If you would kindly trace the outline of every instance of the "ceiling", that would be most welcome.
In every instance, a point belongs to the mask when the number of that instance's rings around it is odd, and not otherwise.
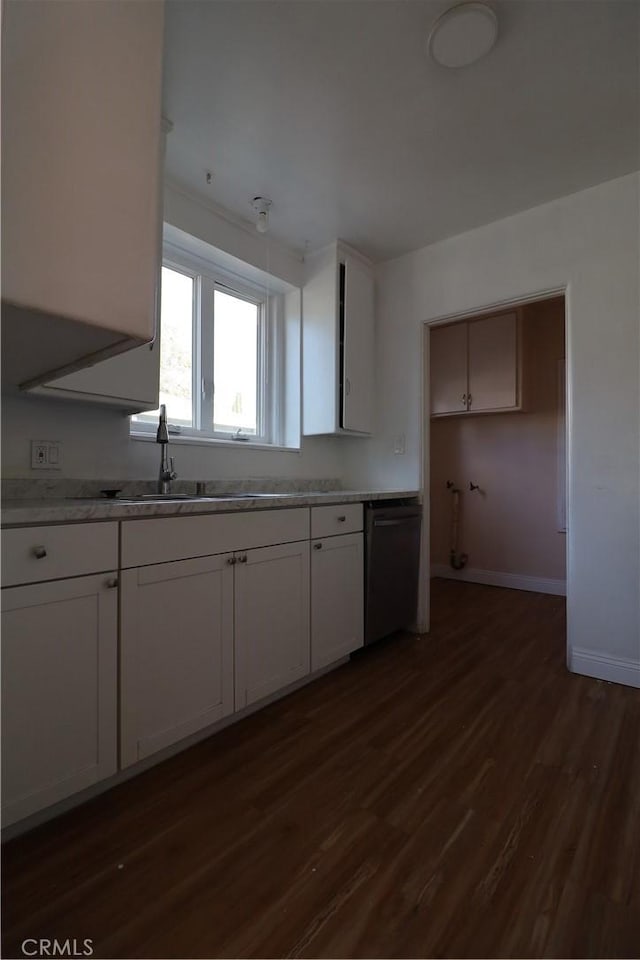
[[[167,144],[167,174],[178,183],[239,218],[252,219],[250,200],[256,195],[271,197],[270,235],[298,249],[315,249],[339,237],[376,260],[383,260],[637,169],[640,165],[639,88],[639,4],[632,0],[517,0],[492,3],[499,19],[499,42],[485,59],[456,71],[437,66],[427,55],[427,37],[432,23],[451,3],[421,0],[167,0],[164,111],[175,125]]]

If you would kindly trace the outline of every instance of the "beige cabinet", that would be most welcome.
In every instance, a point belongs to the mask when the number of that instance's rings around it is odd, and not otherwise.
[[[236,709],[241,709],[266,697],[307,675],[310,671],[309,586],[309,540],[250,550],[238,555],[235,567],[235,623]]]
[[[4,826],[17,821],[117,772],[117,573],[111,572],[9,588],[2,591],[2,802]]]
[[[36,1],[3,4],[2,45],[3,126],[2,149],[3,203],[2,217],[3,285],[3,386],[41,384],[57,371],[67,372],[152,339],[155,333],[160,213],[157,201],[161,176],[161,110],[163,23],[163,3],[124,3],[114,0],[98,3]]]
[[[336,242],[307,258],[303,300],[303,434],[310,435],[371,434],[373,427],[374,323],[374,284],[372,266],[366,259],[345,244]]]
[[[520,325],[518,311],[430,328],[431,416],[512,411],[521,410],[522,403]]]
[[[353,533],[312,540],[311,561],[311,670],[315,671],[336,661],[363,645],[364,631],[364,574],[363,533]]]
[[[214,723],[233,712],[233,568],[231,555],[218,555],[124,570],[121,577],[121,764],[126,767]]]

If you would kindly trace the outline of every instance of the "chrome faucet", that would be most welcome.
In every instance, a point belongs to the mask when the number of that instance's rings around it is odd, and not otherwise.
[[[177,478],[177,474],[174,469],[174,458],[168,456],[168,450],[169,438],[167,426],[166,411],[166,405],[162,404],[160,407],[159,424],[156,437],[156,442],[161,445],[161,454],[158,481],[158,494],[169,494],[171,491],[171,481]]]

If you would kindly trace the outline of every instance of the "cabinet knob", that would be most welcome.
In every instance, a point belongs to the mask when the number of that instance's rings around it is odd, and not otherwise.
[[[247,555],[242,555],[242,556],[238,558],[238,562],[242,564],[246,564],[247,562]]]
[[[232,556],[227,559],[227,563],[230,565],[234,565],[237,563],[237,559],[236,558]]]
[[[337,517],[337,521],[340,522],[346,522],[346,515],[341,515]]]
[[[469,393],[467,397],[468,407],[471,407],[472,401],[472,395]]]
[[[37,559],[42,559],[47,556],[47,552],[46,548],[42,545],[32,547],[32,552],[33,556]]]
[[[462,396],[462,403],[466,408],[467,402],[467,395],[465,392]]]
[[[322,543],[316,543],[313,545],[313,549],[316,550],[321,550],[322,548]]]
[[[114,577],[107,580],[106,583],[107,588],[112,589],[118,587],[119,583],[118,577]]]

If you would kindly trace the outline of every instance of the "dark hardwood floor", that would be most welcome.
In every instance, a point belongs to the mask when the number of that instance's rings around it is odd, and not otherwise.
[[[335,672],[71,813],[7,844],[4,850],[4,957],[20,957],[23,938],[91,938],[97,958],[284,957],[381,958],[408,957],[638,957],[640,953],[640,691],[569,674],[565,669],[564,600],[555,597],[445,581],[433,581],[433,631],[425,638],[398,636],[363,653]]]

